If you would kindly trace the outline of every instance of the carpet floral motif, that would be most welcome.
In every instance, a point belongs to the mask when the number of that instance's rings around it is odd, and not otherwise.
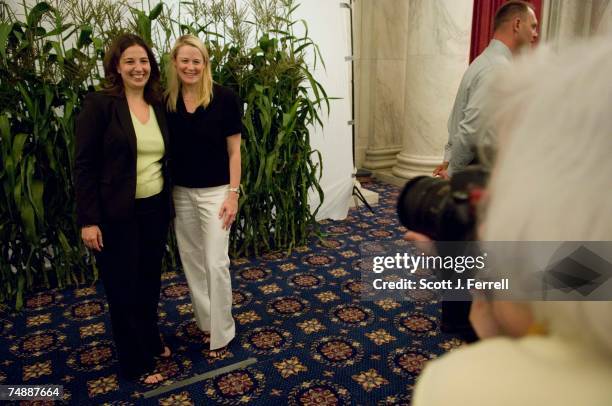
[[[344,387],[336,384],[330,381],[317,379],[304,382],[292,389],[288,397],[288,405],[293,406],[330,406],[351,405],[351,396],[349,391]]]
[[[242,270],[237,273],[236,276],[239,280],[252,283],[255,282],[261,282],[271,277],[271,270],[261,267],[250,267]]]
[[[324,283],[325,279],[323,276],[312,273],[296,273],[289,278],[287,283],[290,287],[301,290],[308,290],[320,288]]]
[[[99,395],[107,394],[108,393],[119,389],[118,379],[116,375],[109,375],[111,376],[99,377],[101,378],[91,380],[87,382],[88,392],[90,398],[93,398]]]
[[[279,353],[283,350],[290,347],[292,340],[292,334],[288,331],[274,327],[260,327],[246,332],[242,340],[242,347],[247,350],[256,354],[266,355]]]
[[[239,309],[244,307],[251,303],[253,296],[250,292],[240,289],[234,289],[232,292],[232,307],[235,309]]]
[[[395,209],[398,188],[370,182],[366,187],[379,193],[379,203],[372,214],[365,208],[350,211],[346,221],[321,221],[322,238],[314,238],[288,253],[274,252],[255,257],[232,258],[230,272],[232,279],[232,306],[237,334],[224,353],[210,354],[210,335],[197,328],[185,278],[180,269],[163,274],[159,311],[160,332],[173,354],[169,359],[157,358],[155,369],[166,377],[165,383],[146,385],[142,377],[130,382],[120,375],[108,309],[101,283],[71,289],[38,292],[24,298],[24,311],[14,315],[0,308],[0,383],[40,384],[47,383],[62,384],[67,404],[140,405],[314,405],[409,405],[416,377],[429,360],[465,344],[462,340],[439,331],[440,305],[437,297],[426,291],[371,296],[372,288],[361,279],[361,272],[372,267],[371,257],[383,254],[389,244],[402,248],[405,227],[399,226]],[[243,361],[255,357],[257,362],[149,398],[144,396],[148,391]]]
[[[354,365],[362,360],[364,352],[361,344],[357,341],[342,337],[334,336],[328,336],[316,341],[312,344],[311,351],[313,359],[324,364],[334,367],[341,367]]]
[[[28,365],[24,366],[23,371],[23,382],[33,379],[39,378],[46,375],[52,375],[52,367],[51,360],[47,360],[47,361],[35,363],[36,364]]]
[[[66,336],[57,330],[39,330],[17,339],[15,344],[10,347],[10,351],[15,355],[19,357],[26,358],[38,357],[42,355],[46,354],[59,348],[66,339]]]
[[[330,319],[334,322],[342,324],[349,327],[364,327],[373,322],[374,316],[372,310],[358,304],[343,304],[337,306],[330,311]]]
[[[268,313],[276,316],[285,317],[300,317],[307,313],[310,308],[310,304],[308,301],[297,296],[284,296],[273,299],[269,302],[267,308]]]
[[[70,353],[66,364],[73,369],[81,372],[98,371],[105,369],[116,362],[116,356],[113,343],[107,340],[103,340],[99,342],[95,341],[78,348]]]
[[[438,322],[435,317],[421,313],[412,313],[402,312],[394,318],[394,324],[399,331],[417,336],[433,336],[437,334]]]
[[[357,374],[352,376],[353,380],[362,386],[363,390],[367,392],[371,392],[372,390],[377,389],[385,385],[389,384],[389,381],[382,376],[380,374],[376,369],[370,369]]]
[[[287,378],[290,376],[299,374],[300,372],[304,372],[309,371],[307,367],[303,365],[297,357],[292,357],[275,363],[273,364],[283,378]]]
[[[47,309],[58,304],[61,300],[62,296],[58,294],[54,291],[44,292],[36,294],[29,298],[25,302],[25,308],[30,311],[35,310],[40,310]]]
[[[389,368],[392,372],[405,377],[410,377],[414,378],[421,373],[427,361],[428,361],[436,356],[419,348],[405,348],[401,347],[394,350],[388,355],[387,360]]]
[[[230,405],[249,404],[260,396],[265,385],[265,379],[264,374],[254,369],[246,368],[247,369],[238,370],[220,375],[212,379],[206,384],[205,393],[212,399],[221,404]]]
[[[189,294],[189,288],[187,283],[174,283],[162,288],[161,294],[167,299],[174,300],[187,298]]]
[[[74,321],[87,321],[101,316],[107,312],[107,308],[108,306],[104,300],[100,299],[90,299],[69,306],[67,310],[64,312],[64,316],[68,319]]]

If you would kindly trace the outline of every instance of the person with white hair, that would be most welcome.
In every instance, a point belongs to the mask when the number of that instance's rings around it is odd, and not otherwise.
[[[612,79],[612,38],[608,36],[577,45],[556,56],[544,48],[512,66],[494,82],[491,92],[492,110],[498,137],[498,151],[490,181],[486,211],[478,233],[483,241],[612,241],[612,160],[608,159],[612,148]],[[471,320],[482,341],[453,351],[427,364],[417,382],[413,396],[413,406],[462,405],[573,405],[612,405],[612,301],[523,302],[485,301],[476,298],[472,307]],[[517,259],[509,254],[507,260],[520,275],[528,258]]]

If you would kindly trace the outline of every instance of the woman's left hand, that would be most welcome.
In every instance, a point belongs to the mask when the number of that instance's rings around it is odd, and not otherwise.
[[[229,230],[236,217],[238,206],[238,195],[230,191],[228,196],[223,203],[220,210],[219,214],[219,218],[223,220],[222,229]]]

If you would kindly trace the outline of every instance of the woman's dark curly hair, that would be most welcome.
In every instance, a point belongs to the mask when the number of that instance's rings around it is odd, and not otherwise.
[[[150,68],[150,75],[144,89],[144,99],[150,104],[160,102],[162,93],[160,81],[160,71],[155,57],[151,49],[139,36],[132,34],[122,34],[115,38],[110,46],[106,51],[103,64],[105,73],[105,79],[103,85],[105,92],[115,95],[121,95],[124,91],[124,85],[121,76],[117,70],[121,56],[126,49],[132,46],[137,45],[143,48],[146,52],[149,60]]]

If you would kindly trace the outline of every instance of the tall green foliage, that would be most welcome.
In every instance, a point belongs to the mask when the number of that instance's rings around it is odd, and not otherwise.
[[[318,49],[308,36],[305,21],[294,22],[295,0],[253,0],[240,8],[235,1],[211,0],[180,3],[178,11],[162,5],[135,7],[126,0],[59,0],[53,5],[43,2],[30,7],[23,3],[22,18],[0,2],[0,239],[0,302],[12,301],[18,309],[23,305],[23,293],[38,286],[68,286],[97,278],[95,264],[84,249],[75,223],[72,172],[74,157],[74,123],[83,95],[99,85],[104,47],[120,32],[136,32],[154,47],[163,66],[169,62],[169,50],[178,35],[191,32],[205,39],[210,50],[215,81],[233,88],[245,103],[244,130],[242,148],[242,188],[239,216],[231,233],[231,248],[235,255],[257,253],[271,249],[289,249],[304,242],[317,226],[307,199],[309,189],[318,192],[322,202],[320,155],[310,148],[308,125],[321,123],[320,112],[321,103],[329,107],[324,88],[311,76],[308,60],[317,61]],[[175,243],[171,235],[165,267],[176,266]]]
[[[0,97],[2,108],[0,115],[1,158],[0,175],[0,238],[2,242],[0,258],[0,300],[14,299],[16,308],[21,308],[24,291],[40,284],[62,287],[86,280],[88,259],[80,244],[74,218],[73,190],[71,185],[74,136],[74,114],[84,90],[81,84],[91,71],[90,59],[76,47],[66,49],[61,38],[71,31],[75,35],[81,35],[83,31],[70,24],[64,24],[61,15],[46,3],[40,3],[27,11],[24,21],[17,21],[12,14],[0,24]]]
[[[318,183],[321,172],[319,165],[321,158],[319,152],[311,150],[308,125],[319,120],[317,105],[324,91],[312,77],[302,60],[303,56],[297,49],[301,43],[295,42],[290,34],[285,32],[280,39],[264,36],[260,38],[258,47],[251,49],[248,59],[253,65],[238,81],[237,89],[247,106],[244,121],[245,131],[243,149],[244,186],[245,194],[241,201],[241,208],[234,232],[233,246],[235,250],[247,250],[252,247],[257,253],[258,248],[289,247],[304,243],[310,227],[316,224],[314,217],[318,208],[312,214],[308,202],[309,188],[315,188],[323,202],[323,195]],[[313,89],[316,99],[311,99],[308,88]]]

